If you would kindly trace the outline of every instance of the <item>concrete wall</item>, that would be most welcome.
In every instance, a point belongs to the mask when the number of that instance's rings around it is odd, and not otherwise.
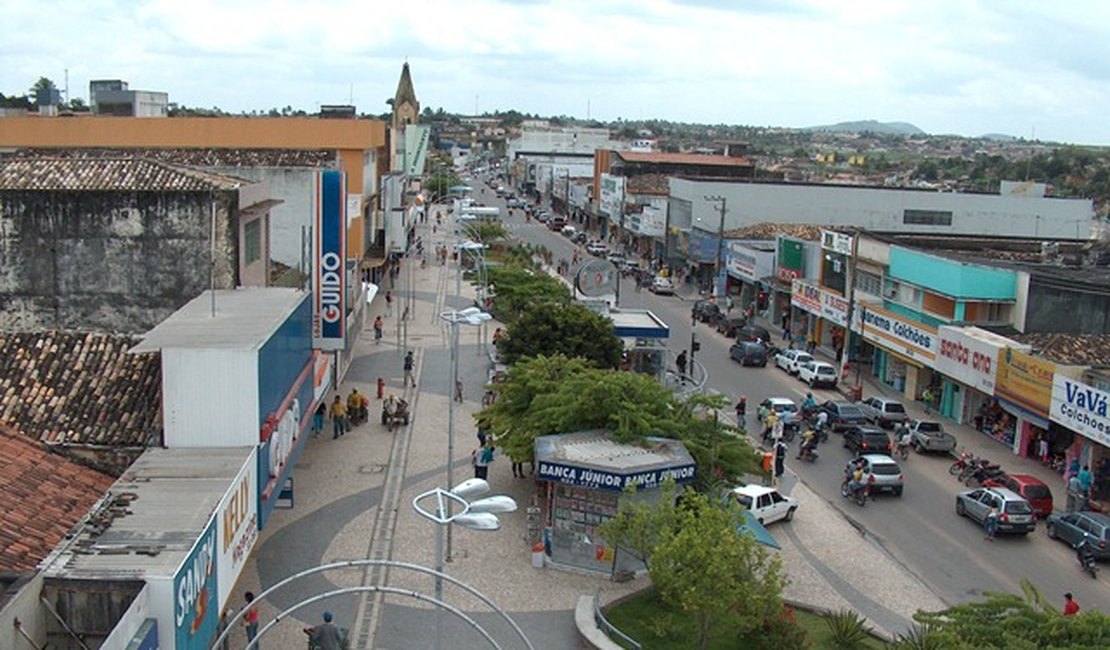
[[[1090,287],[1072,286],[1060,281],[1051,281],[1033,274],[1030,280],[1024,327],[1019,329],[1027,333],[1048,332],[1083,334],[1110,334],[1110,294],[1105,287],[1095,290]]]
[[[283,202],[270,208],[270,255],[272,259],[308,273],[302,266],[302,234],[302,230],[311,234],[314,195],[313,180],[319,169],[308,167],[211,167],[207,170],[220,174],[238,177],[267,184],[269,188],[269,197]],[[311,260],[310,254],[305,260]]]
[[[40,648],[46,643],[47,612],[39,600],[44,581],[43,574],[39,571],[25,583],[18,586],[16,594],[10,598],[0,611],[0,648],[24,649],[32,647],[25,638],[15,627],[15,620],[19,620],[22,630],[28,634]]]
[[[216,204],[216,244],[215,287],[232,289],[238,282],[239,245],[228,215],[237,212],[237,194],[126,192],[31,192],[0,192],[0,329],[36,331],[41,329],[86,330],[122,333],[143,333],[210,286],[211,207]]]
[[[792,223],[858,227],[878,232],[916,233],[1066,239],[1089,239],[1094,207],[1090,200],[931,192],[923,191],[857,187],[704,181],[670,177],[670,196],[690,201],[693,207],[692,227],[715,231],[720,219],[715,203],[703,199],[708,195],[724,196],[727,201],[726,231],[761,222]],[[904,224],[905,210],[920,210],[952,212],[951,226]]]

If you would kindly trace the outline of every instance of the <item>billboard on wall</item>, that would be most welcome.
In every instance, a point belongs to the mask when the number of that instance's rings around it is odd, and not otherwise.
[[[792,282],[791,301],[792,305],[822,318],[842,327],[847,326],[848,301],[838,293],[795,278]]]
[[[1026,348],[1008,339],[978,328],[968,327],[941,326],[937,331],[940,340],[936,364],[937,370],[965,384],[989,395],[994,395],[1000,354],[1007,346]]]
[[[853,330],[860,332],[863,338],[897,354],[930,367],[934,367],[939,341],[935,328],[907,320],[887,310],[868,304],[859,304],[853,315]]]
[[[403,170],[408,177],[415,178],[423,175],[430,133],[430,126],[410,124],[405,126],[404,133],[405,158]]]
[[[257,447],[250,455],[226,494],[217,508],[217,530],[219,543],[217,561],[219,605],[221,609],[226,605],[231,592],[258,537],[259,525],[258,506]]]
[[[624,192],[624,178],[601,173],[600,182],[600,188],[599,211],[611,219],[617,219],[623,214]]]
[[[779,280],[791,281],[804,275],[804,257],[805,247],[803,242],[779,236],[777,242],[777,259],[776,276]]]
[[[1104,446],[1110,446],[1110,393],[1057,373],[1053,377],[1050,407],[1050,419]]]
[[[172,584],[172,594],[174,605],[175,650],[204,650],[214,637],[218,621],[219,604],[218,598],[217,537],[216,520],[213,516],[174,577]]]
[[[345,262],[346,258],[346,207],[345,192],[346,180],[344,172],[330,171],[319,171],[316,180],[313,268],[314,308],[313,331],[314,346],[323,349],[343,349],[345,344],[346,284]]]
[[[1057,367],[1055,363],[1026,353],[1008,346],[1000,355],[995,392],[997,396],[1013,403],[1036,415],[1048,417],[1052,400],[1053,378],[1056,373]]]

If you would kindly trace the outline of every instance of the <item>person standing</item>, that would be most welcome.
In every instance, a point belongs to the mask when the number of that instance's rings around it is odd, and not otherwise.
[[[332,420],[333,428],[333,439],[336,439],[346,433],[346,406],[339,395],[336,395],[334,400],[329,410],[329,414]]]
[[[742,427],[745,425],[746,417],[746,411],[747,403],[746,396],[741,395],[735,407],[737,425]]]
[[[922,393],[922,401],[924,402],[925,410],[925,415],[930,415],[934,397],[931,387],[926,387]]]
[[[411,350],[406,353],[403,362],[403,369],[404,375],[403,384],[407,385],[411,384],[414,389],[416,385],[414,374],[414,355]]]
[[[314,412],[313,421],[313,437],[318,438],[320,433],[323,429],[325,417],[327,413],[327,405],[325,400],[320,400],[317,407]]]
[[[1082,487],[1078,475],[1074,475],[1067,479],[1066,496],[1066,512],[1070,513],[1075,511],[1081,509],[1082,497]]]
[[[998,526],[999,516],[999,512],[996,505],[992,505],[984,520],[985,539],[988,541],[994,541]]]
[[[1084,465],[1077,475],[1080,484],[1082,509],[1086,509],[1086,503],[1090,496],[1093,480],[1093,476],[1088,465]]]
[[[1080,606],[1074,599],[1072,593],[1069,592],[1064,594],[1065,602],[1062,612],[1063,616],[1075,616],[1080,610]]]
[[[257,607],[254,603],[254,593],[248,590],[244,595],[246,603],[246,611],[243,618],[248,644],[254,642],[258,634],[260,614]],[[256,642],[251,648],[255,650],[259,647]]]
[[[1037,454],[1043,464],[1047,465],[1049,458],[1049,445],[1047,433],[1039,436]]]
[[[333,623],[333,617],[330,611],[325,611],[323,614],[324,623],[313,627],[304,628],[304,632],[309,635],[312,647],[321,650],[341,650],[343,646],[343,635],[341,629]]]
[[[679,372],[680,377],[684,378],[686,376],[687,362],[687,357],[686,352],[684,349],[676,358],[676,365]]]
[[[488,477],[488,468],[494,457],[494,449],[488,438],[486,442],[472,453],[472,462],[474,466],[474,477],[480,479],[486,480]]]
[[[775,485],[777,485],[785,471],[785,459],[787,451],[787,444],[780,439],[776,442],[774,447],[775,453],[775,466],[774,471]]]
[[[375,318],[373,325],[374,336],[375,344],[380,344],[383,334],[383,323],[380,315]]]
[[[385,296],[386,306],[387,304],[386,313],[386,317],[392,316],[392,305],[393,301],[391,293],[392,292],[387,290]]]

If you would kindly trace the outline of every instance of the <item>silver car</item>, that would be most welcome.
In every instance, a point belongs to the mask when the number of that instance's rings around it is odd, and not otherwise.
[[[926,421],[916,420],[909,423],[913,447],[918,453],[931,452],[949,452],[956,448],[957,444],[956,438],[945,431],[941,423],[933,421]]]
[[[887,491],[898,497],[902,496],[904,489],[904,478],[903,473],[899,465],[891,456],[884,454],[864,454],[858,457],[864,462],[864,480],[869,486],[872,494],[881,491]]]
[[[1035,518],[1032,506],[1020,495],[1006,488],[990,487],[992,488],[980,488],[959,493],[956,498],[956,513],[961,516],[965,516],[981,524],[992,506],[997,507],[999,514],[998,531],[1025,534],[1033,531],[1035,527]]]

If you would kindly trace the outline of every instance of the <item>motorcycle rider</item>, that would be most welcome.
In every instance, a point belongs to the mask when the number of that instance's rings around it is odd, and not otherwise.
[[[909,427],[906,422],[902,422],[896,432],[897,447],[897,451],[904,455],[909,449],[912,444],[912,435]]]
[[[808,454],[812,457],[814,457],[818,443],[816,432],[812,428],[808,428],[803,434],[796,459],[799,459]]]
[[[849,462],[845,469],[845,473],[849,478],[849,492],[852,496],[866,487],[864,480],[864,465],[862,459],[857,458]]]
[[[1096,558],[1089,537],[1085,537],[1076,547],[1077,558],[1080,564],[1083,569],[1093,573],[1096,571]]]
[[[818,412],[815,423],[815,429],[818,434],[824,434],[825,428],[827,425],[829,415],[827,411],[822,410]]]
[[[807,415],[816,409],[816,402],[813,396],[812,392],[808,392],[801,406],[803,414]]]

